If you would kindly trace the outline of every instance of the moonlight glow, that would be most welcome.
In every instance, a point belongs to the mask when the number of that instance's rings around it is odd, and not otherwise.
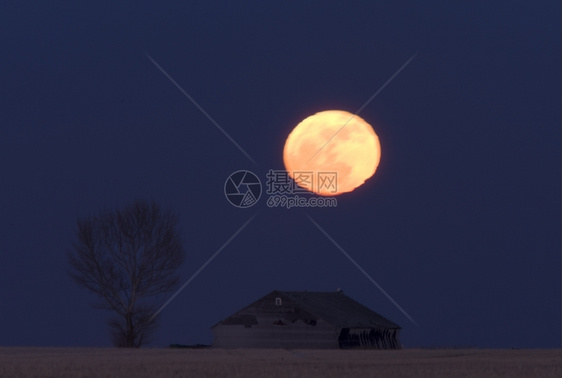
[[[334,194],[321,186],[319,191],[315,181],[312,192],[322,195],[333,195],[349,192],[360,186],[375,173],[380,160],[381,153],[379,140],[372,127],[361,118],[345,111],[330,110],[317,113],[307,118],[297,125],[289,135],[285,144],[283,156],[285,167],[291,177],[295,179],[294,172],[314,172],[314,179],[316,180],[318,172],[337,172],[337,190]]]

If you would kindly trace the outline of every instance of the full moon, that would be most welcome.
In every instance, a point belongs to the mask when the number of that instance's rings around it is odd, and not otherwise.
[[[298,124],[289,135],[284,146],[283,157],[286,170],[299,186],[314,193],[325,196],[332,196],[352,191],[361,185],[374,174],[379,164],[381,153],[379,139],[371,126],[359,116],[340,110],[330,110],[320,112],[308,117]]]

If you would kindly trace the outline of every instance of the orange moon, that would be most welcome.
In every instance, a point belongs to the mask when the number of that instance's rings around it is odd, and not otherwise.
[[[298,124],[289,135],[284,146],[283,157],[286,170],[299,186],[317,194],[325,196],[332,196],[352,191],[361,185],[374,174],[379,164],[381,153],[379,139],[372,127],[360,117],[345,111],[337,110],[329,110],[320,112],[308,117]],[[312,173],[312,181],[303,178],[303,173]],[[335,180],[329,177],[335,172]]]

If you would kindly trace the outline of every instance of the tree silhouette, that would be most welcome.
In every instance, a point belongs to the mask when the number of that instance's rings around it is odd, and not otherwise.
[[[155,202],[137,201],[123,208],[100,213],[96,215],[78,219],[76,238],[67,256],[70,277],[79,285],[96,294],[102,300],[96,307],[113,311],[116,315],[108,321],[114,345],[120,347],[139,347],[149,341],[150,336],[156,328],[156,322],[150,319],[157,309],[153,301],[160,294],[173,290],[179,281],[176,271],[185,258],[178,230],[178,217],[170,211],[163,211]]]

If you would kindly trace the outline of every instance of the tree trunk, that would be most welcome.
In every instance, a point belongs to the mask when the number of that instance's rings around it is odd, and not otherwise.
[[[136,347],[135,342],[135,331],[133,321],[133,316],[132,312],[128,312],[125,316],[126,320],[126,326],[125,343],[125,347],[129,348],[133,348]]]

